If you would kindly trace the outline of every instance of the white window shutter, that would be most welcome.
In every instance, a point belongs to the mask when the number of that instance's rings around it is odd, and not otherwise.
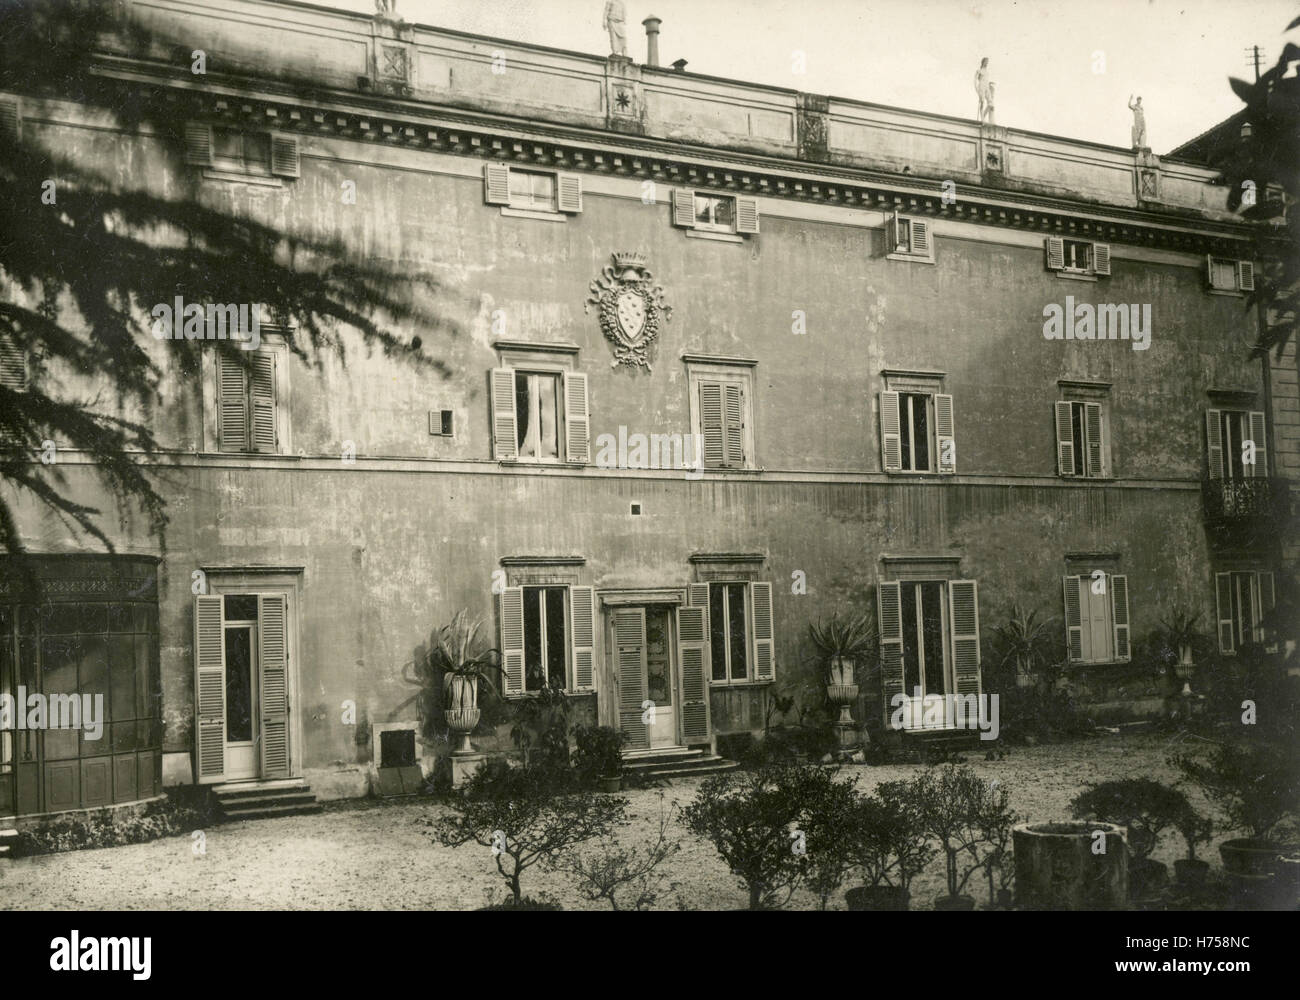
[[[953,397],[949,394],[934,394],[936,435],[939,454],[937,467],[940,473],[951,474],[956,472],[955,423]],[[945,455],[949,456],[951,460],[945,462]]]
[[[979,695],[981,687],[980,666],[980,644],[977,582],[972,580],[952,580],[948,583],[952,650],[957,695]]]
[[[184,130],[185,162],[190,165],[201,166],[211,166],[213,162],[213,131],[211,125],[197,122],[186,122]]]
[[[290,775],[287,674],[288,654],[288,621],[286,597],[282,594],[266,594],[258,597],[258,639],[260,686],[259,699],[261,732],[261,779],[282,778]]]
[[[705,466],[718,467],[726,463],[726,439],[723,412],[723,384],[716,382],[699,382],[701,433],[703,440],[703,457]]]
[[[1100,477],[1104,474],[1103,449],[1102,408],[1100,403],[1092,402],[1086,402],[1084,406],[1087,435],[1087,454],[1086,458],[1088,475],[1092,477]]]
[[[1130,659],[1130,627],[1127,576],[1119,574],[1113,574],[1108,577],[1111,605],[1111,611],[1114,639],[1114,655],[1116,659],[1126,661]]]
[[[753,643],[753,652],[756,679],[762,681],[773,680],[775,675],[773,615],[772,596],[772,583],[755,582],[750,584],[752,611]]]
[[[589,586],[570,586],[571,638],[574,688],[578,690],[589,690],[594,688],[594,645],[595,609],[594,588]]]
[[[899,392],[886,390],[880,393],[880,410],[882,466],[884,472],[901,472],[901,437],[899,407]]]
[[[299,140],[297,136],[275,133],[271,134],[271,174],[282,177],[295,178],[300,177],[300,161]]]
[[[627,736],[627,745],[634,749],[649,749],[648,727],[642,720],[644,710],[642,706],[646,694],[643,675],[646,652],[645,608],[620,608],[615,611],[613,624],[619,692],[619,710],[620,728]]]
[[[726,466],[733,468],[743,468],[747,464],[744,446],[745,403],[743,387],[733,383],[723,385],[724,395],[724,438],[726,450]]]
[[[505,587],[499,597],[500,633],[500,649],[503,674],[504,694],[522,694],[524,690],[524,632],[523,587]]]
[[[1256,574],[1257,586],[1257,598],[1254,628],[1254,637],[1256,642],[1262,643],[1266,640],[1265,630],[1262,624],[1263,619],[1275,606],[1274,576],[1272,572],[1262,571]]]
[[[1058,453],[1058,474],[1062,476],[1076,476],[1072,422],[1072,407],[1070,401],[1056,401],[1055,406],[1055,424]]]
[[[672,191],[672,215],[673,225],[684,228],[693,229],[695,225],[694,193],[692,190],[679,188]]]
[[[1049,270],[1060,270],[1064,268],[1064,262],[1063,241],[1061,237],[1049,236],[1046,240],[1046,265]]]
[[[1208,409],[1206,415],[1207,451],[1208,475],[1209,479],[1214,480],[1224,478],[1224,459],[1222,443],[1221,411],[1216,409]]]
[[[882,581],[877,583],[877,606],[881,671],[881,688],[884,716],[886,723],[895,707],[893,701],[899,695],[905,695],[905,686],[903,662],[903,635],[900,582],[894,581]]]
[[[251,450],[264,453],[276,453],[278,445],[276,390],[276,372],[277,358],[274,353],[259,351],[254,354],[250,396],[251,412]]]
[[[887,224],[887,244],[888,252],[893,253],[900,252],[901,248],[900,237],[900,216],[898,212],[894,212],[889,218]]]
[[[1106,243],[1093,243],[1093,269],[1095,274],[1107,276],[1111,274],[1111,263],[1110,259],[1111,247]]]
[[[1205,259],[1206,265],[1206,279],[1207,287],[1212,288],[1216,287],[1215,281],[1214,260],[1213,255],[1207,254]]]
[[[571,173],[559,173],[556,178],[557,206],[560,212],[573,214],[582,212],[582,179],[580,175]]]
[[[911,235],[911,253],[928,258],[932,256],[932,251],[928,221],[912,219],[910,227]]]
[[[0,140],[16,144],[21,138],[21,123],[22,119],[20,106],[17,98],[0,98]]]
[[[1249,424],[1251,439],[1255,447],[1255,462],[1253,466],[1247,466],[1247,475],[1258,477],[1267,477],[1268,469],[1265,413],[1261,411],[1249,411]]]
[[[1235,652],[1235,647],[1233,623],[1232,578],[1230,573],[1215,573],[1217,621],[1220,651],[1227,654]]]
[[[565,407],[565,448],[567,462],[574,464],[587,464],[590,460],[588,392],[587,374],[567,371],[563,376]]]
[[[1253,291],[1255,287],[1253,262],[1246,260],[1240,260],[1237,265],[1238,277],[1238,286],[1241,291]]]
[[[678,660],[681,672],[681,715],[682,737],[686,744],[707,742],[710,738],[709,675],[709,613],[707,603],[707,585],[703,585],[705,590],[704,605],[690,605],[677,608]]]
[[[219,352],[216,357],[217,379],[217,413],[218,449],[222,452],[241,452],[249,449],[249,426],[250,422],[247,371],[238,359]]]
[[[196,775],[199,784],[222,780],[224,773],[225,720],[224,639],[223,597],[218,595],[199,595],[194,598],[195,637],[194,642],[195,676],[195,710]]]
[[[490,371],[490,396],[492,415],[494,458],[500,461],[513,461],[518,459],[518,444],[516,419],[515,375],[514,368],[498,368]]]
[[[510,200],[509,179],[509,166],[502,163],[491,162],[484,165],[485,201],[487,205],[508,205]]]
[[[15,391],[24,391],[27,387],[28,372],[26,352],[8,334],[0,335],[0,386]]]
[[[1083,661],[1082,632],[1082,619],[1080,590],[1082,578],[1077,576],[1064,576],[1063,581],[1063,590],[1068,656],[1071,662]]]
[[[742,234],[758,234],[760,230],[759,213],[757,200],[753,198],[740,197],[736,198],[736,232]]]

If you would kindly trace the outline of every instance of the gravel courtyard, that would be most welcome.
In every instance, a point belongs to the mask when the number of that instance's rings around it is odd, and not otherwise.
[[[433,843],[425,831],[424,819],[441,814],[443,806],[407,801],[333,803],[322,814],[234,823],[205,829],[206,855],[194,855],[189,835],[117,848],[81,851],[0,862],[0,906],[6,909],[94,910],[99,909],[472,909],[505,895],[489,849],[471,844],[452,850]],[[982,777],[1005,784],[1015,810],[1036,821],[1068,817],[1068,801],[1088,782],[1143,775],[1172,784],[1176,777],[1164,759],[1181,745],[1167,735],[1105,736],[1071,744],[1015,748],[1002,760],[985,761],[980,754],[967,754],[967,761]],[[708,844],[678,827],[683,849],[664,865],[666,887],[657,908],[730,909],[746,907],[748,897]],[[577,894],[568,878],[532,868],[522,878],[526,894],[551,898],[567,909],[599,908]],[[660,790],[645,789],[628,792],[633,822],[620,837],[646,839],[658,825]],[[845,768],[864,790],[884,780],[911,777],[921,765]],[[926,908],[943,891],[941,860],[912,884],[913,908]],[[1181,837],[1167,831],[1154,858],[1169,863],[1184,854]],[[664,789],[665,802],[689,803],[700,779],[690,779]],[[793,897],[788,908],[815,908],[817,901],[806,892]],[[1228,835],[1221,833],[1201,855],[1218,865],[1217,844]],[[988,888],[973,881],[967,890],[984,904]],[[1194,802],[1206,809],[1198,791],[1187,789]],[[842,891],[831,901],[834,908],[844,909]]]

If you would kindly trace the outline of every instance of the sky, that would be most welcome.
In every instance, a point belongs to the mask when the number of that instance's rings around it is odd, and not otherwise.
[[[687,58],[688,71],[974,119],[978,107],[972,79],[982,56],[989,56],[998,125],[1129,147],[1132,116],[1127,107],[1130,95],[1142,95],[1150,145],[1158,155],[1201,133],[1242,107],[1227,85],[1229,74],[1253,80],[1249,47],[1260,46],[1270,67],[1287,39],[1300,43],[1300,28],[1284,36],[1283,28],[1300,13],[1300,0],[790,0],[626,0],[630,55],[640,63],[645,57],[644,18],[652,14],[663,19],[660,41],[662,63]],[[397,0],[397,12],[407,21],[601,55],[609,51],[602,24],[603,0]],[[312,0],[317,4],[373,13],[374,0]],[[803,52],[806,71],[798,74],[796,52]]]

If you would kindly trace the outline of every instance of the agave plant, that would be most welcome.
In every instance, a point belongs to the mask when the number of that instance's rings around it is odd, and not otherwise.
[[[1015,663],[1017,677],[1032,677],[1045,662],[1044,647],[1051,637],[1051,627],[1055,619],[1039,619],[1037,610],[1026,611],[1017,605],[1013,605],[1010,617],[994,629],[1002,654],[1000,665],[1004,667],[1009,663]]]
[[[435,632],[432,638],[429,662],[433,670],[441,672],[444,696],[444,707],[450,711],[476,708],[476,692],[474,682],[481,681],[494,691],[493,679],[501,673],[499,650],[492,648],[482,648],[484,644],[479,641],[479,634],[484,624],[482,620],[471,620],[463,609],[455,614],[451,622]]]
[[[1160,622],[1163,640],[1171,654],[1177,654],[1180,661],[1187,662],[1186,654],[1190,652],[1201,637],[1196,625],[1200,618],[1200,613],[1176,604]]]
[[[809,626],[809,636],[819,658],[826,666],[829,672],[838,660],[862,661],[871,655],[875,649],[878,636],[865,615],[861,614],[842,619],[837,612],[824,624],[820,621]]]

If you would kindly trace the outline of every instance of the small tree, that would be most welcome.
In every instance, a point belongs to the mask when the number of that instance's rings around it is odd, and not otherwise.
[[[1254,838],[1263,840],[1284,817],[1300,808],[1300,768],[1296,762],[1294,739],[1255,739],[1218,744],[1207,762],[1183,755],[1170,760],[1190,779],[1200,786],[1207,796],[1225,812],[1230,829],[1245,830]]]
[[[498,761],[481,769],[450,801],[455,814],[428,821],[436,841],[451,848],[472,842],[491,849],[498,873],[508,883],[516,907],[523,901],[520,880],[524,871],[537,864],[554,867],[559,855],[577,844],[608,835],[625,819],[627,799],[584,792],[557,794],[551,773],[532,768],[515,768]]]
[[[909,793],[916,805],[922,826],[928,835],[937,841],[945,857],[948,894],[952,898],[961,894],[972,874],[987,864],[980,851],[993,814],[1006,806],[1005,791],[995,792],[969,768],[949,764],[940,769],[927,772],[912,780]]]
[[[916,805],[910,797],[911,784],[905,781],[893,781],[880,784],[872,796],[861,798],[856,805],[855,830],[851,843],[853,863],[860,869],[867,884],[871,886],[887,885],[909,890],[912,879],[929,865],[935,852],[927,840]]]
[[[804,833],[808,864],[807,882],[809,889],[818,896],[821,910],[826,909],[830,897],[843,883],[849,871],[856,863],[852,846],[859,819],[860,796],[851,784],[828,781],[814,785],[816,797],[804,803],[802,829]]]
[[[634,892],[630,908],[638,911],[650,908],[658,899],[663,876],[656,871],[661,864],[680,850],[680,841],[669,840],[668,831],[678,809],[674,804],[665,808],[662,791],[660,797],[660,817],[656,838],[647,846],[627,849],[605,840],[596,851],[574,854],[557,862],[556,869],[576,875],[580,892],[591,901],[606,900],[614,911],[629,908],[626,902],[620,907],[618,894],[627,887]]]
[[[1183,838],[1187,848],[1187,859],[1196,861],[1196,849],[1198,844],[1208,844],[1213,837],[1214,827],[1211,819],[1198,813],[1189,802],[1185,809],[1181,811],[1175,822],[1176,827]]]
[[[1093,819],[1125,826],[1128,831],[1128,845],[1136,860],[1146,861],[1156,846],[1160,835],[1166,828],[1175,825],[1190,805],[1182,792],[1150,779],[1135,778],[1104,782],[1093,786],[1076,797],[1071,804],[1074,817],[1082,819]]]

